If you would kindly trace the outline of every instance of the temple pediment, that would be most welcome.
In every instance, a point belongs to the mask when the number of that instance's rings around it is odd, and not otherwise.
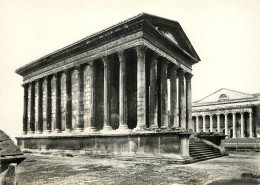
[[[240,92],[228,89],[223,88],[219,90],[202,99],[198,101],[193,102],[195,103],[199,103],[216,102],[228,101],[232,100],[247,99],[254,98],[254,95]]]

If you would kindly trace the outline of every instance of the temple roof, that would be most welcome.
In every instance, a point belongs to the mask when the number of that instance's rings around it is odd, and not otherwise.
[[[54,63],[87,51],[101,45],[108,43],[112,41],[116,38],[120,38],[124,37],[128,34],[138,31],[148,32],[152,32],[156,35],[158,42],[166,42],[171,50],[174,50],[182,57],[188,59],[189,63],[194,64],[200,61],[200,59],[182,28],[178,22],[145,13],[141,13],[131,18],[91,35],[69,45],[51,53],[36,60],[16,70],[16,74],[17,73],[22,76],[28,75],[32,71],[39,70],[39,69]]]

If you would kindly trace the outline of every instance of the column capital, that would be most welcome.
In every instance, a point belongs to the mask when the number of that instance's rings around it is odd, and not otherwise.
[[[102,56],[101,58],[104,65],[105,66],[107,66],[109,62],[108,55],[104,55],[106,56]]]
[[[94,64],[94,60],[90,60],[88,63],[89,66],[93,66]]]
[[[194,76],[190,73],[186,72],[185,75],[185,79],[188,80],[192,80],[190,79]]]
[[[151,59],[152,57],[152,60],[156,60],[157,61],[160,55],[156,52],[153,51],[152,55]]]
[[[120,61],[121,61],[125,60],[126,56],[126,50],[122,50],[117,53],[119,60]]]
[[[145,53],[147,49],[147,47],[143,45],[139,45],[134,47],[137,53],[137,56],[141,56],[145,55]]]
[[[25,83],[21,85],[23,88],[28,88],[29,83],[28,85],[28,83]]]

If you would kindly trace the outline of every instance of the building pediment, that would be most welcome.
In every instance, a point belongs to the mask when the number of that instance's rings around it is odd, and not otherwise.
[[[223,88],[219,90],[202,99],[198,101],[193,102],[195,103],[199,103],[199,104],[203,103],[214,102],[222,102],[243,99],[250,99],[255,97],[254,95],[240,92],[228,89]]]

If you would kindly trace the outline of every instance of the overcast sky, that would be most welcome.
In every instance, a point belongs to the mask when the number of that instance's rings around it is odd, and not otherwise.
[[[47,54],[105,28],[143,12],[178,21],[181,25],[196,51],[201,58],[201,62],[193,66],[192,93],[193,101],[200,99],[222,88],[227,88],[247,93],[260,93],[260,76],[259,72],[260,66],[259,62],[260,56],[259,46],[260,40],[260,0],[132,0],[128,1],[124,0],[75,0],[71,1],[61,0],[0,0],[0,61],[1,65],[0,78],[0,128],[13,137],[19,135],[22,131],[23,97],[22,78],[13,71],[18,68]]]

